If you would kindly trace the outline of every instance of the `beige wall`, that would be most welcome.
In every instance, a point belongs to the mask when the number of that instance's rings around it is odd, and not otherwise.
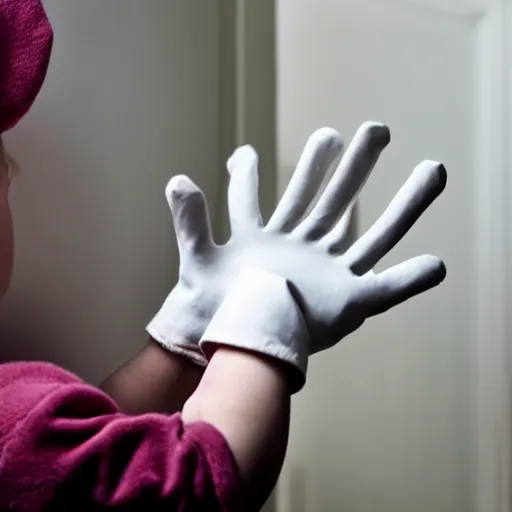
[[[0,357],[41,358],[57,362],[93,381],[98,381],[146,341],[144,326],[170,289],[177,266],[171,222],[163,191],[170,175],[185,172],[204,187],[211,200],[217,196],[219,107],[218,102],[218,2],[214,0],[132,0],[114,1],[92,0],[47,0],[45,4],[55,30],[55,47],[47,81],[31,114],[7,137],[8,147],[16,156],[23,170],[12,186],[12,203],[16,221],[17,255],[13,288],[2,311],[2,330],[11,334],[0,349]]]
[[[278,5],[278,147],[281,193],[309,133],[324,124],[338,129],[347,142],[363,120],[376,119],[390,124],[393,139],[362,195],[357,228],[359,233],[371,225],[413,168],[425,157],[445,161],[449,175],[447,191],[380,267],[426,252],[444,257],[449,275],[442,287],[371,321],[333,350],[312,359],[307,388],[295,400],[290,452],[282,489],[304,504],[292,504],[288,510],[364,512],[456,512],[473,510],[473,360],[473,201],[473,83],[474,19],[400,1],[279,0]]]

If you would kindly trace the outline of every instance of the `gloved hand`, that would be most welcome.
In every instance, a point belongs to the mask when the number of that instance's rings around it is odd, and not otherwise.
[[[170,351],[180,353],[202,365],[206,360],[197,346],[239,270],[248,266],[269,271],[287,280],[305,320],[310,337],[309,354],[329,348],[361,325],[366,319],[440,283],[445,277],[444,263],[434,256],[419,256],[376,275],[371,269],[402,237],[444,188],[447,174],[442,164],[426,161],[418,166],[379,219],[358,241],[346,250],[350,210],[382,151],[389,142],[389,129],[379,123],[364,123],[340,161],[342,145],[339,135],[332,129],[320,129],[309,139],[288,188],[267,225],[262,226],[257,189],[257,155],[250,146],[239,147],[227,163],[230,176],[228,199],[232,236],[226,245],[217,246],[212,240],[206,202],[203,193],[187,178],[181,175],[170,180],[166,193],[173,215],[180,256],[179,281],[147,328],[152,337]],[[266,340],[260,347],[247,347],[291,363],[306,372],[300,357],[289,357],[281,353],[281,347]],[[325,176],[339,162],[336,171],[316,204],[308,211]],[[202,347],[207,354],[213,342],[224,342],[217,328],[215,332],[203,338]]]

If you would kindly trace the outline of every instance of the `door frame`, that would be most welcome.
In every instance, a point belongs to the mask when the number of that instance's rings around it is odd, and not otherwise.
[[[217,228],[217,238],[225,240],[229,235],[229,224],[227,218],[227,188],[228,178],[225,166],[227,159],[235,148],[245,144],[252,144],[258,153],[259,167],[260,206],[264,217],[269,216],[275,206],[277,183],[276,160],[276,87],[275,0],[219,0],[219,36],[220,52],[219,75],[220,87],[219,166],[221,179],[219,180],[218,205],[223,221]]]
[[[512,287],[510,266],[512,251],[512,241],[510,225],[512,210],[510,206],[512,192],[510,176],[512,169],[512,109],[511,73],[512,69],[512,33],[512,3],[508,0],[491,0],[479,22],[476,44],[475,82],[476,86],[476,110],[475,155],[477,163],[475,181],[475,243],[476,265],[475,301],[476,309],[476,348],[475,353],[476,385],[476,487],[478,512],[512,512],[511,456],[512,438],[512,383],[510,342],[512,330],[511,307]]]

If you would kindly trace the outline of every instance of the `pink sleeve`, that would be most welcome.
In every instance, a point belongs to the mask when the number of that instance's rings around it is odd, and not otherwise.
[[[160,415],[127,416],[120,413],[115,403],[99,390],[87,385],[57,367],[25,363],[24,376],[1,381],[3,371],[0,365],[0,509],[34,512],[46,510],[168,510],[236,510],[235,491],[238,487],[238,474],[232,455],[223,437],[210,425],[200,423],[184,426],[179,415],[170,416]]]

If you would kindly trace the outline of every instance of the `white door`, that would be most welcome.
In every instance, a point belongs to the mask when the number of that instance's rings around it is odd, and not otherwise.
[[[475,210],[478,137],[477,72],[481,14],[476,3],[392,0],[277,0],[278,68],[278,159],[281,193],[308,135],[319,126],[331,126],[339,130],[347,143],[363,120],[380,120],[390,125],[393,139],[362,194],[356,229],[360,235],[375,220],[418,162],[426,158],[444,161],[449,174],[446,191],[378,269],[421,253],[437,254],[445,260],[449,274],[442,286],[369,322],[333,350],[312,359],[306,390],[296,398],[288,463],[282,479],[280,498],[282,511],[409,512],[455,512],[476,510],[476,362],[474,357],[476,338],[476,258]]]

